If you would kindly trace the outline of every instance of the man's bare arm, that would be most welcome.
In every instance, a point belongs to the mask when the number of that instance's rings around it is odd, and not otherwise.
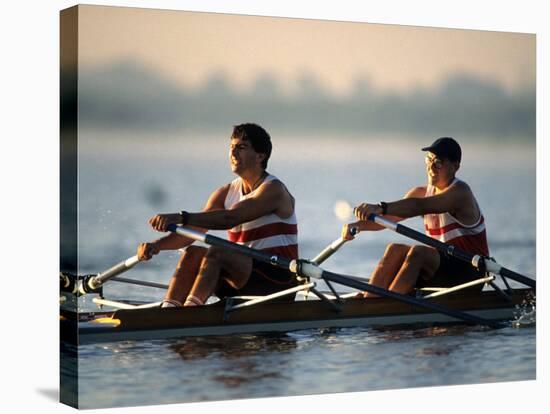
[[[358,221],[344,225],[342,229],[342,237],[347,240],[353,239],[353,236],[350,232],[353,227],[360,231],[380,231],[386,228],[371,221],[365,220],[358,220]],[[413,187],[404,195],[404,200],[412,197],[423,197],[426,192],[426,187]],[[403,220],[406,218],[399,216],[386,214],[384,217],[393,221],[398,222]]]
[[[202,210],[204,212],[209,212],[224,209],[224,202],[230,185],[226,185],[214,191],[210,196]],[[194,240],[174,233],[168,235],[159,239],[158,240],[162,250],[169,250],[181,248],[186,246],[192,244]],[[205,233],[209,229],[188,223],[188,227],[192,228],[197,231]],[[177,213],[179,219],[179,212],[178,214]],[[150,224],[151,222],[153,219],[150,220]]]
[[[194,240],[175,233],[171,233],[169,234],[149,243],[141,243],[138,247],[137,253],[140,260],[148,260],[154,255],[164,250],[174,250],[182,248],[192,244]],[[224,208],[224,201],[230,185],[226,185],[216,190],[211,194],[202,211],[212,211],[219,210]],[[174,216],[179,218],[179,213],[175,214],[156,215],[148,221],[150,224],[159,222],[162,216]],[[189,226],[192,228],[201,232],[206,232],[207,229],[196,226]]]
[[[360,220],[356,222],[349,225],[350,226],[353,224],[357,226],[360,231],[378,231],[386,228],[371,221],[365,220]],[[426,187],[413,187],[404,195],[403,200],[413,198],[417,198],[424,197],[426,191]],[[387,213],[384,217],[390,220],[397,222],[404,220],[407,217],[392,213],[392,214]]]
[[[263,185],[255,195],[236,204],[230,209],[225,209],[200,213],[189,213],[188,220],[189,224],[212,229],[228,229],[240,224],[245,223],[266,215],[274,213],[279,209],[280,205],[288,194],[282,184],[276,181],[272,181]]]
[[[467,205],[471,204],[472,197],[469,188],[464,184],[454,184],[439,194],[428,197],[412,197],[394,202],[388,203],[388,214],[396,215],[405,218],[418,216],[428,214],[436,214],[448,212],[453,212],[462,208]]]

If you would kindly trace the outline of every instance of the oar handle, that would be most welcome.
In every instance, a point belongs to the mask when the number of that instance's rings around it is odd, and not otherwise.
[[[456,247],[442,242],[408,227],[402,225],[383,217],[372,214],[367,219],[384,227],[410,238],[435,248],[440,251],[444,252],[451,256],[469,263],[474,267],[507,277],[511,279],[536,289],[536,281],[513,271],[502,266],[495,261],[480,255],[471,254]]]

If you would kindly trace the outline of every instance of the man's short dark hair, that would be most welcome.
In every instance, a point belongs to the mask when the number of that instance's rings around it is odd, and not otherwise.
[[[252,123],[246,123],[234,126],[231,138],[237,138],[242,139],[251,143],[251,145],[255,152],[265,154],[265,158],[262,162],[262,167],[265,171],[267,167],[268,160],[271,154],[272,146],[270,135],[259,125]]]

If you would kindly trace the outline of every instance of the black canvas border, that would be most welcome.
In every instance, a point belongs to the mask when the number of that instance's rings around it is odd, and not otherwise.
[[[78,20],[79,6],[74,6],[60,12],[60,271],[77,274],[78,264],[78,145]],[[60,341],[60,402],[78,409],[78,349],[76,345]],[[60,338],[76,338],[78,325],[61,324],[60,331]]]

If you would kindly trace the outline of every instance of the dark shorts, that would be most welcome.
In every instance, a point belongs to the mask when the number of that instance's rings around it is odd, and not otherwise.
[[[421,275],[418,279],[417,287],[450,287],[466,283],[479,278],[484,277],[484,272],[480,271],[472,266],[471,264],[448,255],[440,251],[440,266],[432,278],[427,279]],[[479,290],[479,291],[483,289],[484,284],[479,284],[467,289]]]
[[[245,286],[238,290],[229,285],[222,276],[221,281],[216,289],[215,294],[221,299],[231,296],[257,296],[270,294],[296,286],[298,283],[294,274],[286,270],[281,269],[266,263],[253,259],[253,265],[252,272],[248,281]],[[284,296],[278,300],[292,300],[294,296]]]

